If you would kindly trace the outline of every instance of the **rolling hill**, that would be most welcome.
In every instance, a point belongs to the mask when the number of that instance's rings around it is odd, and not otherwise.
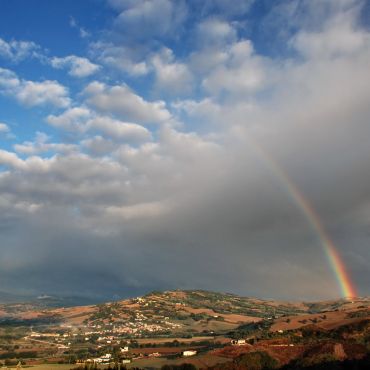
[[[370,298],[363,298],[334,300],[322,302],[284,302],[243,297],[232,294],[195,290],[174,290],[176,291],[153,292],[144,296],[100,304],[65,307],[54,307],[60,303],[46,296],[34,302],[5,304],[0,305],[0,339],[6,342],[0,344],[0,356],[18,359],[28,355],[27,364],[34,364],[38,361],[71,361],[72,356],[76,361],[83,362],[92,357],[110,353],[116,361],[130,361],[135,368],[159,368],[166,363],[177,364],[184,362],[181,355],[185,350],[195,351],[196,355],[186,360],[197,368],[232,369],[249,369],[251,363],[265,364],[265,368],[278,368],[297,369],[335,361],[342,365],[349,361],[350,365],[365,362],[370,349]],[[127,350],[122,355],[122,346],[127,346]]]

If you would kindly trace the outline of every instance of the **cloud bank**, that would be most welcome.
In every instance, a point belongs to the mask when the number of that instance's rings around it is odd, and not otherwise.
[[[115,13],[115,18],[98,38],[90,41],[88,55],[80,59],[70,56],[51,59],[57,68],[66,68],[69,75],[85,78],[75,94],[56,80],[29,80],[8,69],[0,69],[0,91],[3,96],[11,97],[27,109],[38,106],[46,107],[39,129],[30,138],[0,150],[0,231],[2,240],[0,266],[0,278],[7,289],[105,296],[139,294],[152,289],[185,288],[214,289],[267,298],[310,299],[338,297],[340,293],[320,242],[283,182],[274,173],[272,166],[281,168],[297,186],[316,211],[343,258],[361,294],[368,294],[370,191],[370,147],[367,140],[370,135],[370,34],[361,17],[365,2],[357,0],[325,1],[288,0],[275,2],[259,13],[253,0],[232,5],[224,1],[191,2],[109,0],[107,4]],[[102,67],[111,78],[94,76]],[[1,124],[0,132],[7,132],[7,125]]]

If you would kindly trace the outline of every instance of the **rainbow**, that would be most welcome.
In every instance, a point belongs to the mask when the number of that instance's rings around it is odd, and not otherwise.
[[[270,155],[254,140],[249,137],[248,136],[249,142],[259,156],[279,181],[302,213],[317,236],[322,246],[330,266],[334,274],[342,297],[345,298],[352,298],[357,296],[357,292],[354,284],[351,279],[346,267],[334,243],[327,233],[318,215],[308,201],[286,173]]]

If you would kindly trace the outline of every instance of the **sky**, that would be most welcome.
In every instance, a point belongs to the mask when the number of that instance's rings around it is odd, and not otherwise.
[[[292,300],[341,298],[340,286],[317,229],[298,199],[303,199],[338,253],[359,296],[370,295],[370,67],[370,3],[365,0],[150,0],[0,0],[0,291],[22,294],[76,295],[109,299],[143,294],[156,289],[203,289],[231,292],[247,296]]]

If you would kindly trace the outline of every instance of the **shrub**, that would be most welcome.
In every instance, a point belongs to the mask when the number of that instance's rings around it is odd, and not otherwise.
[[[257,351],[255,352],[251,352],[246,354],[242,356],[236,361],[238,365],[244,366],[249,370],[261,370],[274,369],[278,368],[279,363],[272,357],[267,353],[263,351]]]
[[[193,364],[183,363],[185,364],[177,365],[165,365],[161,367],[161,370],[197,370],[197,369]]]

